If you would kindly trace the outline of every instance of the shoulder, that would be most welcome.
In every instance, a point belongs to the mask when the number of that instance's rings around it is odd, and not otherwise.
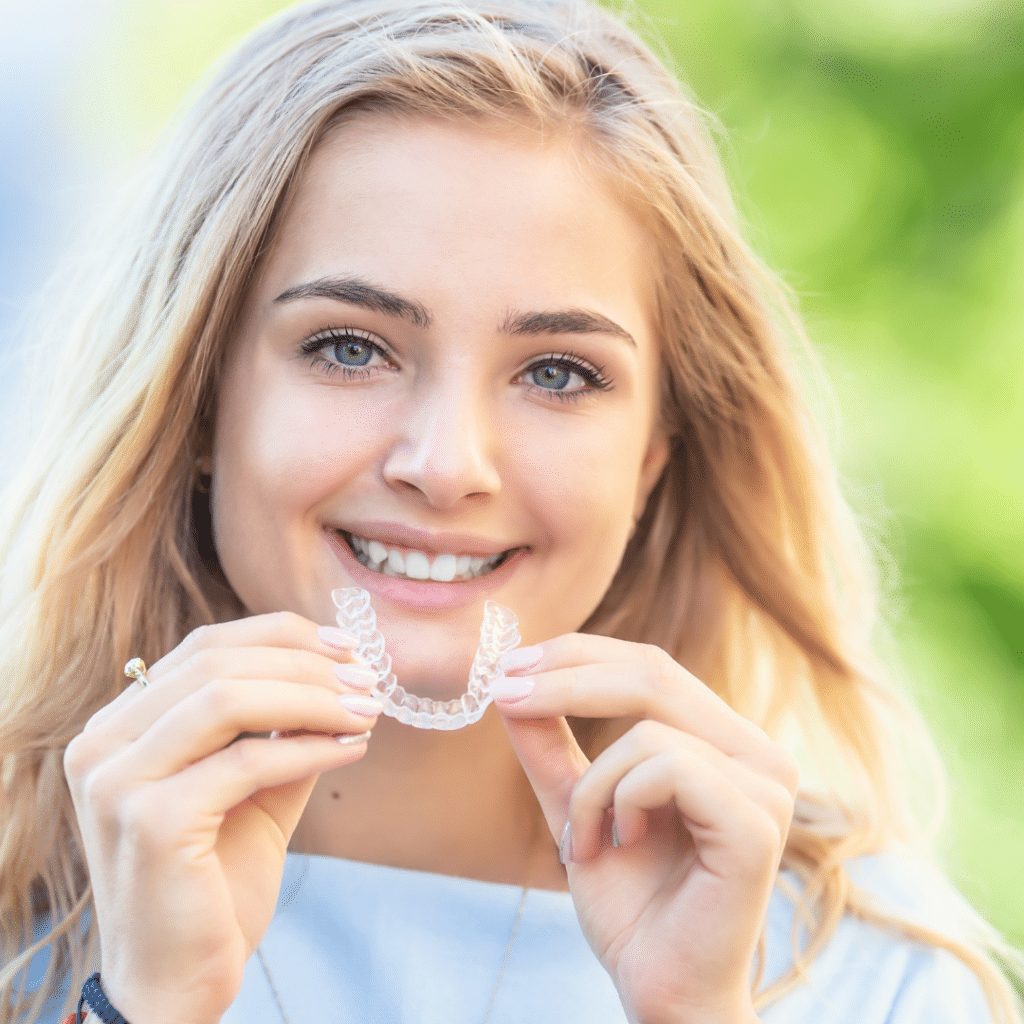
[[[846,913],[828,942],[810,965],[805,983],[761,1012],[765,1024],[826,1024],[989,1024],[992,1018],[979,978],[958,958],[939,947],[911,940],[897,932]],[[916,859],[885,853],[848,861],[847,872],[854,885],[869,896],[874,909],[957,940],[968,936],[970,911],[965,902],[934,867]],[[766,927],[765,987],[786,974],[793,965],[793,937],[804,947],[808,929],[799,923],[794,931],[800,886],[793,875],[783,873],[773,894]]]

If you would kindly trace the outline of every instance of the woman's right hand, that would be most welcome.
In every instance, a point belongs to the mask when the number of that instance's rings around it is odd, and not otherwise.
[[[319,773],[360,759],[366,751],[366,741],[338,742],[366,732],[377,719],[366,689],[341,682],[334,667],[355,659],[349,651],[321,640],[315,624],[292,613],[277,613],[199,628],[147,672],[149,688],[136,683],[95,714],[67,748],[64,762],[87,860],[102,945],[101,982],[112,1004],[133,1024],[210,1024],[219,1020],[241,987],[245,963],[263,937],[276,907],[288,844]],[[359,695],[365,715],[346,709],[338,698]],[[239,734],[274,732],[281,736],[239,738]]]

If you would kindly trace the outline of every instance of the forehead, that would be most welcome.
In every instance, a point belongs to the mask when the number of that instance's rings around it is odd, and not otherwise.
[[[515,123],[467,124],[362,113],[349,118],[320,142],[296,183],[282,214],[261,278],[285,286],[343,271],[387,278],[390,284],[430,291],[432,281],[454,273],[470,285],[511,302],[569,301],[627,295],[647,309],[652,308],[653,245],[613,183],[599,172],[583,141],[567,132],[539,131]]]

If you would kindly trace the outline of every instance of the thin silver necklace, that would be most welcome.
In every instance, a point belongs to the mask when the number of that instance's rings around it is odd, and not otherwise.
[[[277,1005],[284,1024],[291,1024],[283,1005],[281,999],[263,955],[260,947],[257,947],[255,951],[268,982],[275,1001]]]
[[[491,994],[486,1013],[481,1024],[489,1024],[491,1014],[510,959],[513,947],[517,937],[532,879],[537,846],[537,839],[540,831],[539,822],[531,846],[531,853],[528,863],[527,878],[524,884],[507,944],[502,959],[497,979]],[[261,949],[257,947],[255,952],[266,978],[282,1018],[283,1024],[291,1024]]]
[[[529,890],[528,885],[524,885],[517,909],[511,932],[502,960],[499,972],[482,1024],[488,1024],[511,954],[518,932]]]

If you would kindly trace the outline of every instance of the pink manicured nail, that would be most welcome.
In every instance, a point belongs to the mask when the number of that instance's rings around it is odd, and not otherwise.
[[[539,644],[523,648],[516,648],[501,655],[499,661],[499,667],[506,673],[525,670],[533,667],[540,661],[543,655],[543,648]]]
[[[378,677],[374,671],[364,666],[347,664],[334,664],[333,670],[337,678],[349,685],[361,689],[370,689],[377,683]]]
[[[323,642],[332,647],[340,649],[352,650],[359,646],[359,639],[355,634],[341,628],[330,626],[317,626],[317,635]]]
[[[559,856],[561,864],[566,865],[572,858],[572,849],[571,826],[569,821],[567,820],[562,833],[559,846]]]
[[[336,741],[343,745],[355,745],[367,742],[371,735],[371,731],[367,731],[357,734],[342,734],[335,736]]]
[[[512,702],[522,700],[531,694],[535,686],[535,680],[530,677],[499,677],[490,683],[489,689],[492,697],[495,701]]]
[[[375,717],[382,713],[383,705],[380,701],[372,697],[363,695],[342,695],[338,698],[340,704],[347,710],[359,715],[367,717]]]

